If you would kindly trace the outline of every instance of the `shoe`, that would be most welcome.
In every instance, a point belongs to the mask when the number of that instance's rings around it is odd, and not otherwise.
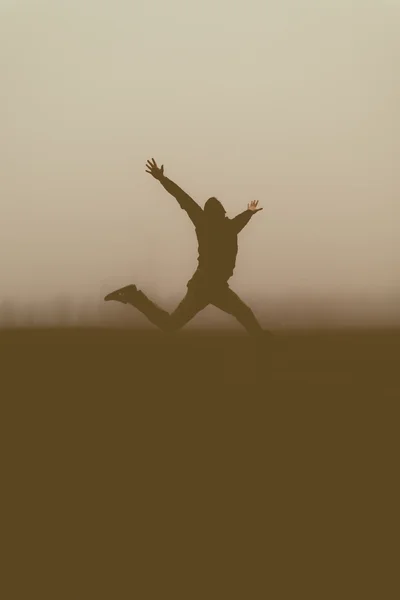
[[[122,303],[127,304],[131,300],[132,296],[137,294],[137,289],[135,285],[129,285],[114,291],[105,296],[104,301],[112,301],[110,300],[118,301]]]

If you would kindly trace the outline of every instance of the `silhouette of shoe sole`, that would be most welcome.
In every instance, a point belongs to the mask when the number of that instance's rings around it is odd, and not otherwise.
[[[133,295],[137,293],[137,289],[135,285],[129,285],[114,291],[105,296],[104,301],[117,301],[121,302],[125,304],[129,302]]]

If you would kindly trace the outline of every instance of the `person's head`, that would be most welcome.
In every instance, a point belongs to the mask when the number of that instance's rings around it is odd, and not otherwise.
[[[206,217],[212,220],[221,220],[225,218],[226,212],[223,206],[219,200],[214,197],[210,197],[206,202],[204,206],[204,213]]]

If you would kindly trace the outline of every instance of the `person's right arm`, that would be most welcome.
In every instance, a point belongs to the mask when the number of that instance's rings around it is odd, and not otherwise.
[[[152,161],[148,160],[146,166],[147,167],[146,172],[150,173],[153,177],[159,181],[163,186],[178,202],[182,209],[186,211],[189,217],[196,226],[201,218],[203,211],[199,205],[185,192],[175,183],[164,175],[164,169],[163,165],[159,168],[153,158]]]

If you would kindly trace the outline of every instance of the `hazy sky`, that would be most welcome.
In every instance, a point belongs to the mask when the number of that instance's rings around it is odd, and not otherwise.
[[[45,300],[63,294],[97,300],[103,292],[131,282],[163,297],[182,295],[196,264],[196,240],[190,221],[176,203],[144,170],[145,159],[152,156],[165,165],[165,172],[202,204],[214,194],[223,202],[230,217],[245,209],[249,200],[258,199],[264,208],[241,234],[239,256],[231,286],[248,300],[257,295],[273,298],[314,295],[400,298],[400,178],[398,164],[400,145],[400,0],[203,0],[197,3],[186,0],[47,0],[0,0],[0,75],[1,187],[0,254],[2,279],[0,297]]]

